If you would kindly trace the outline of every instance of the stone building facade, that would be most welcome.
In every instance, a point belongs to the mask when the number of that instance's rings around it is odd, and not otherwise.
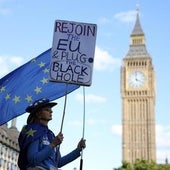
[[[17,163],[18,159],[19,152],[18,137],[19,133],[15,125],[15,121],[17,120],[13,120],[10,128],[8,128],[7,124],[0,126],[0,170],[19,170]]]

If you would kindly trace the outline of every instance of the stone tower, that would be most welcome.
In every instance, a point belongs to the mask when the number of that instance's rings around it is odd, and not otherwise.
[[[153,66],[151,57],[147,51],[145,41],[145,36],[140,23],[139,14],[137,9],[136,22],[134,28],[130,36],[130,46],[128,52],[123,59],[123,64],[121,68],[121,87],[122,109],[122,128],[123,132],[122,147],[122,152],[123,160],[133,164],[137,158],[138,159],[151,160],[156,161],[156,155],[155,132],[155,79],[155,74]]]

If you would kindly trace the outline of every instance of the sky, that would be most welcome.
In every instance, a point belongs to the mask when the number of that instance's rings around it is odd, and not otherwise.
[[[13,70],[52,47],[53,33],[54,24],[56,19],[80,22],[97,24],[97,34],[92,81],[92,85],[88,87],[81,87],[67,96],[66,109],[63,127],[64,140],[60,148],[61,154],[64,155],[76,148],[78,141],[83,135],[83,115],[84,111],[83,96],[83,89],[85,89],[85,122],[84,135],[87,147],[83,152],[83,170],[110,170],[121,166],[122,158],[122,136],[121,127],[122,123],[121,106],[120,79],[120,70],[123,58],[129,50],[130,36],[134,26],[136,18],[136,4],[139,4],[140,20],[142,28],[145,34],[147,50],[152,58],[153,65],[156,75],[156,102],[155,106],[156,138],[156,151],[158,163],[164,163],[166,158],[170,159],[170,113],[169,108],[170,104],[169,95],[170,79],[168,75],[170,72],[170,59],[169,55],[170,51],[170,0],[159,1],[143,0],[106,0],[65,0],[61,1],[57,0],[28,0],[0,0],[0,69],[1,67],[0,76],[1,78]],[[56,135],[60,131],[61,123],[64,108],[65,96],[55,101],[59,104],[53,110],[53,120],[49,123],[49,127]],[[27,113],[17,118],[17,128],[19,132],[26,121],[28,114]],[[63,167],[62,170],[71,170],[75,168],[79,169],[80,159],[79,159]]]

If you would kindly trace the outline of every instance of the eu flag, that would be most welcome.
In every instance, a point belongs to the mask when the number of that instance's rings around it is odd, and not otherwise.
[[[65,95],[66,93],[66,84],[64,83],[49,82],[49,72],[51,57],[51,49],[48,49],[48,50],[44,52],[35,58],[18,68],[7,75],[1,79],[0,80],[0,125],[1,125],[16,117],[25,113],[25,108],[34,101],[40,98],[47,98],[51,101],[61,97]],[[68,84],[67,91],[67,93],[70,93],[80,87],[77,85]]]

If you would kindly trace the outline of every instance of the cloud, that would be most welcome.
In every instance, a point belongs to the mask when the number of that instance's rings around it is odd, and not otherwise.
[[[78,126],[78,127],[82,126],[82,122],[77,120],[73,120],[75,121],[69,121],[69,125],[74,126]]]
[[[9,73],[9,72],[17,67],[22,65],[23,62],[23,58],[14,56],[0,56],[0,69],[1,67],[0,77],[4,76]]]
[[[115,135],[122,136],[122,125],[113,125],[111,129],[113,134]]]
[[[91,103],[102,103],[106,102],[106,98],[99,96],[98,96],[91,94],[86,94],[85,98],[86,102]],[[76,97],[77,100],[83,102],[83,95],[81,94],[77,94]]]
[[[114,18],[108,18],[103,16],[98,19],[98,23],[101,24],[111,24],[113,23],[113,19],[115,19],[121,22],[126,23],[132,23],[133,21],[133,24],[136,19],[136,17],[137,11],[135,10],[129,10],[131,11],[126,11],[117,13],[112,17]],[[139,14],[140,16],[140,13]]]
[[[122,61],[118,58],[115,58],[110,55],[106,50],[103,50],[98,47],[96,47],[95,54],[94,65],[94,69],[97,71],[112,71],[117,68],[120,68],[121,62]]]
[[[170,148],[169,150],[167,149],[161,149],[163,150],[157,149],[156,155],[157,157],[157,162],[160,163],[165,163],[165,159],[168,158],[168,162],[170,159]]]
[[[120,21],[125,23],[129,23],[133,22],[133,24],[136,19],[136,11],[132,10],[133,11],[121,12],[114,15],[114,18]]]
[[[10,61],[11,63],[17,65],[18,66],[22,64],[23,62],[23,58],[21,57],[14,57],[16,56],[12,57],[11,56]]]
[[[87,121],[87,124],[90,125],[94,125],[95,124],[95,120],[91,118],[90,117]]]
[[[157,146],[162,148],[165,147],[169,147],[170,149],[170,125],[165,126],[161,125],[156,125],[156,140]]]
[[[99,24],[111,24],[113,23],[113,19],[115,19],[121,22],[126,23],[134,23],[135,19],[136,21],[136,17],[137,11],[135,10],[131,10],[129,11],[121,12],[117,13],[112,17],[114,18],[110,18],[104,17],[105,16],[99,18],[98,21]],[[140,16],[140,13],[139,14]]]

